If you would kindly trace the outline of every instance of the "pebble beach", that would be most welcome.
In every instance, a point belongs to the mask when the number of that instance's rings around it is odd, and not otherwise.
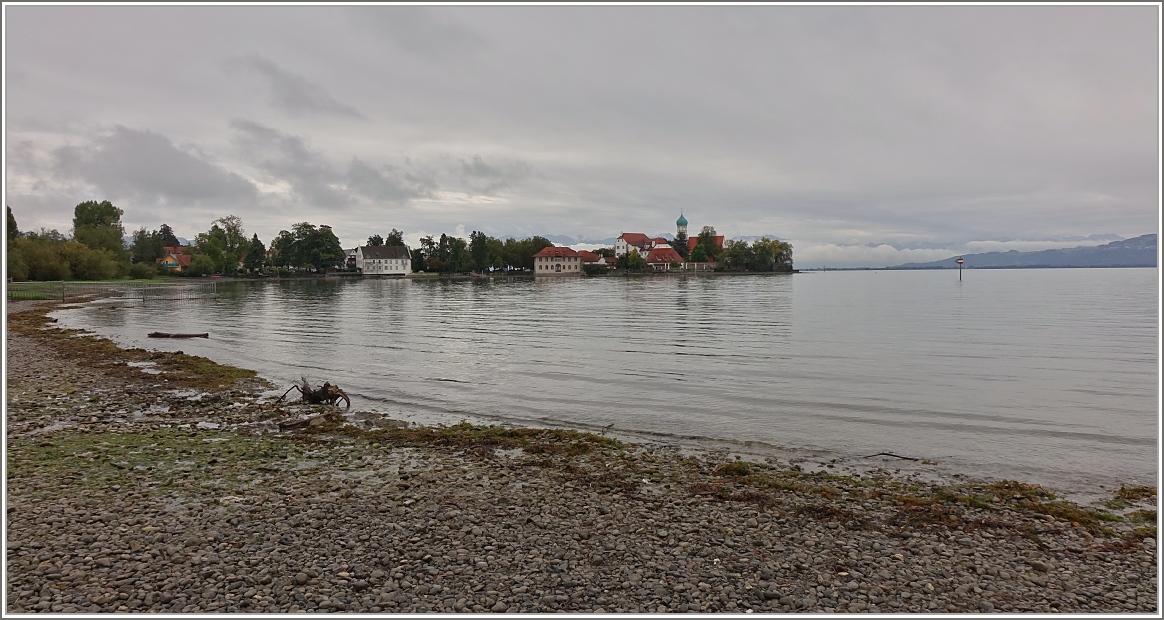
[[[119,348],[109,341],[58,328],[45,315],[54,306],[43,302],[9,302],[7,319],[6,466],[6,613],[323,613],[327,612],[572,613],[1159,613],[1156,489],[1123,487],[1101,505],[1078,505],[1020,481],[922,482],[882,469],[843,475],[774,460],[748,461],[725,451],[696,451],[569,430],[469,425],[418,427],[370,412],[300,404],[268,395],[274,387],[250,373],[184,354]]]

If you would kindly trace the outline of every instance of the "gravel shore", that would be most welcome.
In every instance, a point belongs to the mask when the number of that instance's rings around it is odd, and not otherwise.
[[[33,302],[9,303],[7,346],[7,612],[606,612],[1007,612],[1158,613],[1158,573],[1155,489],[1122,489],[1103,510],[1056,500],[1041,488],[1010,481],[937,486],[894,477],[887,472],[850,476],[806,472],[787,462],[748,463],[718,452],[688,454],[660,444],[623,442],[575,431],[470,426],[419,428],[367,413],[273,401],[258,378],[182,354],[117,349],[110,343],[56,329]]]

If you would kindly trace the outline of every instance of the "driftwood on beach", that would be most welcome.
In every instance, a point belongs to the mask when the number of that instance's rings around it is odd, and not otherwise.
[[[299,390],[303,402],[311,404],[329,404],[337,407],[340,400],[345,401],[346,406],[350,408],[350,399],[340,387],[326,382],[318,388],[313,388],[305,377],[295,383],[277,400],[281,401],[293,390]]]
[[[151,338],[209,338],[209,333],[177,333],[157,332],[153,332],[146,335]]]

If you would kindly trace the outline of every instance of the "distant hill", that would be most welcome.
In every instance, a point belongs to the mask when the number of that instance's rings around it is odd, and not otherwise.
[[[749,242],[753,242],[762,238],[766,238],[772,240],[782,240],[781,238],[775,235],[770,234],[768,235],[762,235],[742,236],[732,237],[731,240]]]
[[[1013,250],[1006,252],[993,252],[963,255],[965,268],[1036,268],[1059,267],[1157,267],[1157,235],[1153,233],[1101,245],[1025,252]],[[932,269],[957,268],[956,255],[947,259],[923,263],[907,263],[885,269]]]

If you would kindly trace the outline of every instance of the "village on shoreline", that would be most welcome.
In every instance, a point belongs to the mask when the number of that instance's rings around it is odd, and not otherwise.
[[[40,281],[142,279],[214,276],[290,277],[311,274],[319,275],[393,277],[485,277],[495,275],[528,275],[545,277],[691,273],[794,273],[791,243],[765,237],[751,241],[727,240],[711,226],[703,226],[697,234],[688,236],[688,220],[680,213],[673,238],[653,237],[637,232],[622,232],[611,247],[580,249],[557,245],[542,236],[499,239],[474,230],[465,238],[445,234],[422,237],[417,247],[406,246],[403,232],[392,228],[386,237],[373,233],[364,245],[345,249],[329,226],[300,222],[280,232],[268,247],[255,234],[248,240],[240,218],[232,215],[215,220],[208,231],[185,243],[166,223],[152,232],[143,227],[127,237],[121,222],[122,210],[107,201],[88,201],[75,207],[72,238],[53,230],[21,232],[10,207],[7,214],[8,282]]]

